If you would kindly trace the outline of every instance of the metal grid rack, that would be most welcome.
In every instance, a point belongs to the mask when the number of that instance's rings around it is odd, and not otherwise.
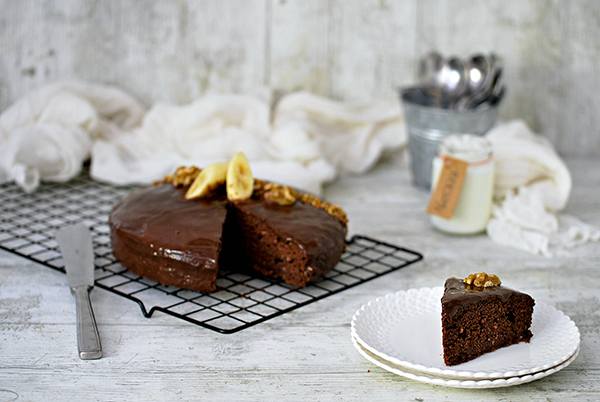
[[[119,187],[93,181],[86,173],[67,183],[44,183],[34,194],[26,194],[13,183],[0,184],[0,248],[4,249],[64,273],[64,264],[54,237],[54,232],[61,227],[82,222],[91,229],[94,244],[95,260],[95,286],[102,288],[138,303],[144,316],[150,318],[154,312],[159,311],[221,333],[234,333],[401,268],[424,258],[419,253],[363,236],[354,236],[348,243],[348,247],[337,266],[325,277],[303,289],[295,289],[280,280],[256,274],[243,274],[232,272],[220,272],[217,280],[218,290],[212,293],[206,294],[165,286],[131,273],[121,266],[115,259],[112,252],[108,222],[109,212],[116,203],[136,187]]]

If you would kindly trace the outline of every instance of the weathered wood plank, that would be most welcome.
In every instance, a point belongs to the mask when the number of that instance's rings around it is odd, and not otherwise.
[[[396,101],[398,86],[414,81],[415,42],[415,29],[418,22],[416,18],[416,6],[414,2],[373,1],[334,1],[331,8],[330,51],[332,87],[329,96],[350,101],[359,102],[385,100]]]
[[[325,95],[331,93],[331,81],[332,75],[330,57],[330,1],[309,0],[300,2],[296,1],[271,1],[270,56],[270,86],[288,91],[304,90],[314,93]]]
[[[248,92],[263,84],[290,91],[304,90],[346,101],[396,101],[395,87],[414,83],[418,58],[434,48],[447,55],[495,51],[505,58],[505,77],[509,90],[501,111],[502,119],[520,118],[551,140],[561,153],[567,155],[594,155],[600,153],[600,132],[597,111],[600,106],[600,49],[598,38],[600,3],[593,1],[563,2],[555,0],[461,1],[342,1],[338,0],[316,1],[214,1],[170,0],[150,3],[138,0],[80,1],[37,0],[33,1],[0,0],[0,111],[28,92],[48,82],[73,78],[114,84],[133,94],[149,105],[159,102],[188,103],[208,92]]]
[[[75,78],[114,84],[137,96],[147,104],[158,102],[188,103],[208,91],[229,92],[243,92],[262,84],[265,79],[265,2],[227,1],[167,1],[155,2],[133,1],[82,2],[76,1],[42,1],[26,2],[4,1],[0,3],[2,24],[0,47],[2,54],[2,78],[0,82],[0,100],[2,109],[22,95],[42,84],[58,80]]]
[[[557,123],[555,144],[563,153],[575,155],[597,155],[600,147],[600,87],[600,5],[597,1],[586,1],[568,2],[565,6],[565,13],[569,17],[564,20],[564,34],[562,46],[562,58],[559,72],[561,80],[560,91],[557,95],[560,119]]]

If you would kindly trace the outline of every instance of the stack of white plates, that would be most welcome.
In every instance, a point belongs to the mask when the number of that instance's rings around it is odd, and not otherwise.
[[[580,335],[575,323],[560,311],[536,300],[531,329],[533,336],[528,344],[523,342],[491,352],[471,361],[455,366],[446,366],[443,360],[441,320],[441,300],[443,287],[403,290],[378,298],[361,307],[352,318],[352,340],[359,353],[371,362],[384,369],[401,376],[430,384],[461,388],[490,388],[503,387],[526,383],[548,376],[568,366],[576,357],[579,351]]]

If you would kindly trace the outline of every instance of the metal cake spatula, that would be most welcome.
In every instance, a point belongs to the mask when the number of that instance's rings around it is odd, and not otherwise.
[[[60,229],[56,232],[55,236],[62,254],[71,292],[76,297],[77,329],[77,338],[80,358],[86,360],[101,358],[102,352],[98,330],[89,296],[89,292],[94,284],[94,258],[92,240],[89,229],[83,224],[77,224]]]

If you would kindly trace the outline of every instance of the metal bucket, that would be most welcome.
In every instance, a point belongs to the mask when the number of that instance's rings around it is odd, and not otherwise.
[[[429,99],[422,87],[408,87],[400,90],[400,97],[407,125],[408,135],[408,143],[413,184],[423,189],[430,190],[432,174],[432,162],[437,153],[438,145],[441,139],[452,134],[466,134],[483,135],[496,123],[500,102],[492,106],[481,109],[460,111],[432,106]]]

